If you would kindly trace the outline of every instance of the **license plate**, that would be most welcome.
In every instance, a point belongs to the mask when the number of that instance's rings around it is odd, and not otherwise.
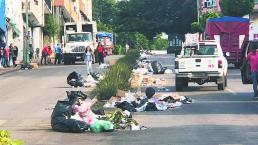
[[[79,56],[77,56],[76,59],[81,59],[81,57]]]

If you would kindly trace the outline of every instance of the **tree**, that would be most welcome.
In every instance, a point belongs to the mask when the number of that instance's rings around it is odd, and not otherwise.
[[[113,26],[113,23],[116,15],[117,9],[117,5],[116,0],[94,0],[93,3],[93,20],[103,23],[103,24]]]
[[[243,16],[252,12],[254,7],[254,0],[221,0],[220,3],[220,4],[222,11],[223,15],[228,16],[242,17]]]
[[[203,14],[199,17],[199,21],[200,20],[198,24],[198,22],[194,22],[191,24],[192,32],[203,32],[205,28],[207,20],[210,18],[216,18],[220,16],[217,12],[213,11],[209,11],[211,12],[207,12]]]
[[[45,25],[43,29],[43,33],[46,35],[50,35],[49,36],[54,38],[58,33],[59,31],[59,27],[57,21],[53,15],[49,14],[48,14],[46,15],[45,16]]]
[[[168,41],[169,40],[165,39],[162,38],[162,34],[158,34],[154,39],[152,44],[151,47],[152,50],[164,50],[168,48]]]
[[[127,43],[129,44],[130,48],[137,49],[147,49],[149,45],[149,41],[148,40],[143,34],[136,32],[137,33],[131,32],[122,32],[118,34],[117,40],[117,44],[123,46]]]
[[[126,32],[139,32],[145,35],[148,39],[152,39],[156,34],[161,32],[172,33],[178,33],[183,34],[191,30],[191,23],[196,20],[197,12],[195,2],[196,4],[196,0],[183,0],[185,1],[179,0],[132,0],[124,2],[120,2],[118,9],[118,13],[116,21],[116,31],[121,32],[125,31]]]

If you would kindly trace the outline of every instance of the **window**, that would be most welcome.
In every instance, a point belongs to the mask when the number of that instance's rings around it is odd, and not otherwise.
[[[215,6],[216,6],[216,4],[215,0],[204,0],[204,8],[211,8]]]

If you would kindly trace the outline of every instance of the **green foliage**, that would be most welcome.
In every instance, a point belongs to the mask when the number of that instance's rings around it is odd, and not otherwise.
[[[149,41],[148,40],[144,35],[137,32],[135,33],[125,32],[121,32],[123,33],[119,33],[117,39],[117,44],[118,44],[122,46],[126,46],[125,45],[127,42],[130,46],[130,48],[135,49],[144,49],[148,48],[149,45]]]
[[[223,15],[228,16],[242,17],[243,16],[248,14],[252,12],[254,7],[254,0],[221,0],[220,3],[220,4],[222,11]]]
[[[217,12],[213,11],[208,11],[210,12],[207,12],[201,15],[199,19],[200,21],[200,23],[196,22],[193,22],[191,25],[192,32],[203,32],[205,28],[207,20],[210,18],[216,18],[220,16]]]
[[[43,31],[45,35],[49,35],[49,36],[53,37],[58,34],[59,30],[59,26],[58,25],[57,20],[53,15],[49,14],[45,15],[45,26],[43,27]]]
[[[120,45],[115,45],[114,54],[116,55],[120,55],[125,54],[125,48]]]
[[[97,25],[97,30],[100,31],[113,32],[112,26],[107,24],[101,23],[103,22],[98,22]]]
[[[118,14],[116,20],[116,32],[138,32],[145,35],[149,40],[153,38],[157,33],[161,32],[165,32],[169,34],[172,33],[176,33],[183,34],[191,30],[191,23],[195,20],[197,15],[196,4],[196,0],[138,0],[132,0],[124,2],[120,2],[118,10]]]
[[[154,39],[152,44],[151,47],[152,50],[164,50],[168,48],[168,40],[162,38],[162,34],[158,34]]]
[[[128,81],[130,77],[132,71],[132,67],[136,60],[139,56],[139,52],[134,50],[131,50],[126,56],[118,60],[118,62],[113,66],[110,69],[106,74],[105,78],[102,80],[100,82],[97,86],[93,93],[97,95],[98,99],[102,100],[106,100],[115,95],[118,89],[125,90],[129,88],[130,86]]]
[[[117,13],[117,5],[116,0],[94,0],[93,3],[93,20],[100,22],[104,24],[113,26],[113,24],[115,17]]]
[[[193,33],[200,32],[201,32],[201,28],[199,23],[197,22],[193,22],[191,25],[191,29]]]
[[[10,132],[5,130],[1,130],[0,133],[0,145],[23,145],[23,142],[20,140],[13,140],[11,137],[11,133]]]

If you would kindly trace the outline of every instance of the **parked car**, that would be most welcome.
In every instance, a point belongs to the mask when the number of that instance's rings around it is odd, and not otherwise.
[[[180,55],[175,59],[175,67],[176,77],[175,82],[176,90],[179,91],[183,89],[184,87],[188,87],[188,82],[195,82],[199,84],[200,85],[202,85],[209,82],[213,82],[217,83],[218,87],[218,90],[224,90],[227,85],[227,77],[228,63],[226,59],[223,54],[222,49],[219,43],[214,41],[202,41],[195,45],[188,45],[184,46],[182,50]]]
[[[248,54],[250,51],[255,49],[258,48],[258,40],[253,40],[251,41],[245,41],[242,46],[241,61],[240,66],[241,64],[240,71],[241,69],[241,73],[242,83],[245,84],[250,84],[252,83],[251,74],[251,70],[249,62],[247,61],[246,54]]]

